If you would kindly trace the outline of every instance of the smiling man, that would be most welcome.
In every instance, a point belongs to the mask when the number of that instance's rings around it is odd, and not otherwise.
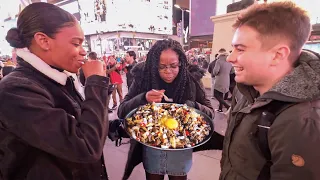
[[[241,97],[233,100],[228,127],[225,138],[221,164],[222,168],[220,180],[281,180],[316,180],[320,179],[320,154],[320,55],[313,52],[302,50],[302,47],[310,35],[310,20],[305,11],[291,2],[276,2],[268,4],[256,4],[241,12],[234,26],[236,30],[232,42],[233,50],[227,59],[234,67],[236,76],[237,90],[241,93]]]
[[[127,51],[126,54],[125,58],[126,62],[126,66],[125,69],[126,73],[127,85],[128,89],[129,89],[133,81],[134,77],[133,78],[133,73],[131,71],[133,67],[137,64],[136,59],[136,53],[133,51]]]

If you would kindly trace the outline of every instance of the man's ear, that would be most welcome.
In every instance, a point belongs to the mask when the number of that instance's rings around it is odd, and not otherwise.
[[[43,51],[49,51],[50,49],[50,40],[52,39],[45,34],[41,32],[37,32],[34,36],[35,43],[36,42],[39,46],[39,47],[43,49]]]
[[[284,60],[288,60],[291,51],[288,45],[284,44],[279,44],[275,46],[272,49],[272,50],[274,53],[274,58],[272,60],[271,65],[276,65],[280,63]]]

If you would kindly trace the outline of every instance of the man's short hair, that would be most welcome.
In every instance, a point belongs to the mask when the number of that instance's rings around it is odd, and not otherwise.
[[[277,2],[260,4],[256,4],[249,7],[239,14],[238,18],[233,26],[235,28],[245,25],[250,27],[256,30],[261,36],[260,38],[263,42],[265,48],[270,48],[276,43],[284,40],[288,43],[291,53],[289,59],[295,60],[299,55],[301,49],[309,37],[311,28],[310,19],[306,11],[299,7],[295,3],[288,1],[283,2]]]
[[[222,48],[217,52],[221,53],[225,53],[226,51],[226,49]]]
[[[88,57],[92,60],[97,60],[97,53],[93,52],[90,52],[88,55]]]
[[[127,51],[126,53],[130,54],[128,55],[132,57],[133,57],[134,61],[136,58],[136,53],[133,51]]]

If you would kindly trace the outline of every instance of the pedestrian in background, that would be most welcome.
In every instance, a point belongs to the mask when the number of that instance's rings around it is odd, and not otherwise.
[[[113,104],[112,108],[109,109],[115,110],[117,107],[117,96],[116,98],[117,92],[119,97],[119,102],[122,102],[123,98],[122,87],[123,82],[120,71],[124,68],[124,65],[119,62],[117,62],[114,55],[112,55],[108,57],[106,68],[106,73],[109,75],[111,83],[114,85],[115,85],[115,89],[112,94]]]
[[[126,73],[127,85],[128,89],[129,89],[133,81],[134,80],[133,75],[131,71],[133,67],[137,64],[136,59],[136,53],[133,51],[127,51],[126,54],[125,58],[125,62],[126,64],[124,69]]]
[[[219,50],[219,54],[216,61],[215,66],[212,73],[213,74],[215,78],[214,87],[214,94],[215,98],[219,101],[219,106],[217,110],[219,112],[223,112],[223,106],[228,110],[230,106],[224,101],[224,94],[229,92],[230,82],[230,73],[232,69],[232,67],[231,63],[227,62],[226,59],[228,55],[228,52],[223,48]]]
[[[213,70],[215,66],[217,58],[219,54],[215,54],[215,59],[211,62],[210,63],[208,69],[208,71],[211,75],[211,90],[212,94],[211,99],[214,99],[214,91],[215,75],[213,74]]]

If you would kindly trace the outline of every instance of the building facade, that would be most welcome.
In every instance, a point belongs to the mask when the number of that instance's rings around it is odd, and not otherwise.
[[[153,1],[147,0],[143,1],[139,0],[78,0],[80,9],[81,18],[80,22],[86,36],[86,42],[89,50],[97,52],[99,56],[106,54],[113,54],[124,55],[127,50],[135,50],[139,57],[145,55],[155,41],[167,38],[178,39],[173,33],[173,0],[161,0]]]

